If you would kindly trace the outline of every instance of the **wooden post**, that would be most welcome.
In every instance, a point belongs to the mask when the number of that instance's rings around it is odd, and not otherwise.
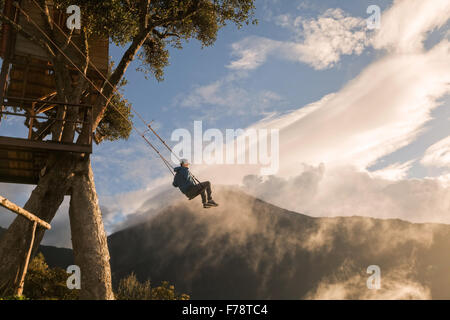
[[[22,91],[22,98],[25,98],[26,96],[26,92],[28,81],[28,77],[30,65],[30,56],[28,55],[27,57],[25,69],[24,73],[24,77]],[[30,117],[29,120],[29,139],[31,139],[32,127],[33,122],[33,118]],[[24,106],[25,102],[23,101],[21,101],[23,110],[26,110]],[[33,116],[33,113],[31,109],[30,112],[31,116]]]
[[[3,58],[3,60],[0,75],[0,111],[4,111],[4,97],[6,89],[6,84],[10,66],[11,45],[10,36],[10,25],[6,23],[3,23],[2,34],[2,41],[1,45],[0,54]],[[4,7],[4,12],[5,16],[10,17],[12,9],[12,0],[6,0]],[[2,114],[0,114],[0,122],[2,118]]]
[[[16,290],[15,293],[16,296],[22,296],[24,285],[26,275],[28,268],[30,258],[34,243],[35,235],[37,226],[37,222],[35,220],[33,223],[33,227],[31,239],[29,248],[25,261],[20,280],[19,285]]]
[[[34,101],[31,105],[30,114],[29,126],[28,139],[31,140],[32,140],[33,129],[35,113],[35,105]]]
[[[3,112],[4,108],[4,98],[6,91],[7,78],[9,73],[10,65],[9,58],[5,58],[2,63],[2,65],[0,75],[0,112]],[[0,122],[2,119],[3,114],[0,114]]]
[[[7,60],[3,60],[0,75],[0,112],[2,112],[3,112],[4,108],[4,96],[6,85],[6,79],[8,74],[9,68],[9,61]],[[1,113],[0,114],[0,122],[1,122],[3,114]]]

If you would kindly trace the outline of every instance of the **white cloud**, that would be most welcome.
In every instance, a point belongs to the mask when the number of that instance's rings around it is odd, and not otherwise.
[[[330,9],[316,19],[304,19],[300,17],[292,18],[288,15],[278,16],[276,20],[277,24],[292,31],[296,37],[296,41],[279,41],[261,37],[248,37],[232,45],[233,54],[239,58],[227,66],[232,69],[247,70],[254,69],[265,63],[268,58],[276,56],[290,61],[307,63],[314,68],[319,70],[333,67],[340,59],[342,55],[361,54],[367,44],[368,40],[365,28],[367,23],[363,19],[349,16],[340,9]]]
[[[443,39],[427,51],[417,44],[423,44],[426,34],[450,18],[450,14],[445,10],[439,11],[426,7],[424,11],[408,10],[410,20],[433,21],[419,24],[407,33],[393,31],[399,41],[385,41],[383,47],[398,44],[400,50],[387,50],[386,55],[371,64],[338,92],[330,94],[316,102],[286,115],[272,117],[255,124],[253,128],[275,128],[280,130],[280,171],[277,176],[263,181],[255,177],[245,182],[253,194],[277,205],[296,211],[318,216],[360,215],[384,218],[399,218],[417,222],[438,222],[449,223],[450,200],[449,179],[445,176],[421,179],[404,180],[414,160],[391,164],[373,173],[368,173],[367,169],[381,158],[413,142],[424,131],[433,111],[441,104],[441,98],[449,93],[450,71],[450,41]],[[239,184],[245,176],[259,174],[259,166],[209,166],[200,173],[205,176],[214,176],[216,183]],[[428,150],[426,159],[437,159],[441,165],[447,162],[447,143],[441,142],[438,146]],[[383,17],[382,28],[387,28],[397,19],[393,13]],[[404,1],[396,1],[390,12],[401,14],[396,5],[404,5]],[[397,27],[402,30],[407,21],[399,19]],[[412,43],[412,38],[417,42],[414,46],[406,45]],[[425,13],[431,17],[426,18],[420,17]],[[378,39],[388,36],[383,32]]]
[[[447,94],[450,88],[447,84],[450,80],[449,41],[444,40],[428,51],[416,54],[400,55],[389,55],[373,63],[337,93],[329,94],[317,102],[278,118],[273,117],[251,127],[257,128],[280,129],[280,147],[279,151],[280,167],[279,176],[295,176],[299,171],[299,162],[314,165],[324,163],[328,166],[341,165],[352,165],[362,170],[374,164],[381,158],[411,143],[425,130],[425,126],[431,118],[431,112],[440,105],[440,98]],[[226,175],[222,176],[216,167],[207,169],[227,182],[238,183],[245,174],[256,174],[260,168],[256,166],[252,168],[240,166],[226,168]]]
[[[276,57],[290,61],[305,63],[318,70],[330,68],[337,64],[343,55],[360,55],[367,46],[371,45],[377,49],[387,49],[391,52],[400,53],[414,53],[423,50],[423,43],[428,33],[445,25],[450,15],[450,2],[446,0],[433,0],[429,1],[417,0],[395,0],[391,8],[383,13],[381,20],[381,28],[372,34],[367,28],[366,20],[358,17],[352,17],[340,9],[329,9],[315,19],[307,19],[301,16],[294,17],[289,14],[282,14],[274,18],[275,24],[291,31],[294,39],[290,41],[280,41],[262,37],[248,37],[232,45],[233,54],[239,58],[231,62],[228,67],[232,69],[249,70],[255,69],[262,65],[270,58]]]
[[[251,36],[253,37],[248,37],[232,45],[233,55],[239,56],[239,59],[232,62],[228,67],[232,69],[245,70],[250,70],[255,69],[261,65],[266,62],[268,55],[274,52],[275,49],[282,45],[282,42],[261,37]]]
[[[450,167],[450,136],[443,139],[433,145],[427,149],[421,161],[422,165],[433,167]]]
[[[373,46],[378,49],[385,48],[398,53],[408,53],[417,52],[423,50],[423,43],[428,32],[443,26],[448,21],[450,14],[450,1],[446,0],[396,0],[390,9],[383,13],[381,23],[381,28],[373,40]]]
[[[325,279],[320,282],[315,289],[307,294],[306,299],[313,300],[345,300],[349,299],[368,300],[430,300],[432,297],[430,288],[420,283],[404,270],[411,270],[410,266],[406,265],[401,268],[400,267],[395,270],[383,275],[381,282],[382,285],[380,290],[369,290],[366,286],[366,281],[368,276],[356,275],[344,280],[329,279]]]
[[[388,180],[401,180],[407,177],[408,172],[412,167],[415,160],[411,160],[404,163],[395,163],[388,166],[382,169],[372,172],[371,173],[372,176]]]
[[[214,106],[214,109],[206,109],[205,112],[211,112],[208,115],[209,120],[225,115],[260,115],[265,113],[267,109],[276,103],[280,103],[284,100],[280,95],[270,90],[260,90],[255,92],[251,92],[245,89],[239,84],[239,80],[248,75],[237,73],[231,73],[223,78],[207,85],[194,87],[191,93],[184,95],[179,95],[174,102],[182,107],[199,108],[205,106]]]
[[[113,230],[118,222],[122,220],[123,218],[133,214],[138,214],[143,210],[147,211],[151,209],[159,209],[171,201],[164,195],[168,194],[168,181],[171,181],[171,176],[165,175],[159,178],[154,179],[145,187],[130,192],[118,193],[111,195],[103,195],[101,198],[101,202],[104,221],[105,226],[108,232]],[[173,193],[171,196],[175,196]]]
[[[432,222],[450,224],[450,187],[439,178],[411,179],[394,180],[381,178],[353,167],[338,167],[330,168],[323,165],[317,166],[297,165],[303,168],[302,172],[296,176],[289,178],[271,177],[264,181],[256,176],[248,176],[244,178],[244,190],[257,197],[281,207],[294,211],[318,217],[357,216],[384,218],[397,218],[418,223]]]

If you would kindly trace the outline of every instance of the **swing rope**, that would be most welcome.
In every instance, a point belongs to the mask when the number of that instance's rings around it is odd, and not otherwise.
[[[130,125],[144,140],[148,146],[154,150],[161,159],[170,172],[174,175],[174,168],[170,163],[159,151],[136,126],[122,112],[103,94],[102,89],[99,89],[84,73],[73,61],[70,57],[67,56],[64,52],[30,16],[20,7],[18,3],[14,2],[13,5],[46,37],[55,47],[74,67],[96,91],[106,99],[107,105],[111,105],[121,117],[123,117]],[[73,47],[83,56],[90,66],[92,66],[105,81],[105,83],[109,84],[112,90],[116,93],[123,99],[123,95],[110,82],[98,69],[72,40],[51,17],[50,20],[57,28]],[[130,105],[130,110],[138,116],[138,117],[174,156],[180,161],[181,160],[151,126],[149,122],[148,124],[139,112]],[[45,14],[46,14],[45,10],[34,0],[32,0],[36,6]],[[201,182],[193,175],[191,176],[199,183]]]

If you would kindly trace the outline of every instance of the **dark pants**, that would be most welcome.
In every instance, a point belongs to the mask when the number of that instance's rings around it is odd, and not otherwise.
[[[212,198],[211,193],[212,195],[211,185],[209,181],[205,181],[207,182],[202,182],[194,186],[190,187],[186,193],[186,195],[190,198],[188,199],[193,199],[199,195],[201,195],[202,199],[202,202],[206,204],[207,200],[212,200]]]

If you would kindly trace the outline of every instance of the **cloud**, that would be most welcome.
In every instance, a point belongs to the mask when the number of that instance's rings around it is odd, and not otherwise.
[[[382,17],[382,29],[375,36],[375,47],[390,49],[376,61],[371,64],[338,92],[329,94],[318,101],[283,115],[273,114],[249,128],[280,128],[280,171],[278,176],[263,179],[256,176],[261,168],[242,165],[197,167],[193,168],[198,175],[213,180],[214,184],[246,184],[246,190],[259,197],[282,207],[316,216],[339,216],[358,215],[385,218],[395,217],[417,222],[449,222],[449,178],[445,176],[433,178],[405,180],[414,160],[397,162],[371,173],[366,169],[383,157],[411,143],[424,131],[433,111],[441,105],[439,99],[449,92],[450,73],[449,42],[444,39],[427,51],[422,50],[428,32],[440,26],[449,16],[446,10],[440,11],[418,1],[410,2],[422,10],[407,9],[408,19],[401,19],[402,9],[407,1],[397,1]],[[332,10],[316,19],[293,18],[288,15],[278,17],[278,24],[292,30],[296,41],[285,42],[259,37],[249,37],[233,45],[233,51],[239,58],[231,63],[232,73],[208,85],[196,87],[191,94],[180,98],[179,103],[186,107],[202,107],[209,104],[218,105],[223,112],[232,112],[224,106],[235,105],[237,111],[259,95],[246,92],[238,82],[249,75],[236,70],[250,70],[258,67],[274,54],[279,54],[290,61],[300,61],[313,64],[317,67],[334,65],[347,52],[359,53],[369,39],[362,34],[361,19],[350,17],[339,10]],[[158,191],[143,190],[105,198],[101,201],[113,213],[108,219],[111,230],[120,218],[127,217],[126,226],[141,221],[145,212],[159,211],[161,200]],[[312,51],[315,44],[332,40],[333,36],[340,40],[336,46],[330,46],[331,56],[308,62],[305,55],[293,54],[298,46]],[[268,93],[268,99],[275,103],[278,98],[276,94]],[[156,196],[145,203],[143,199],[152,192]],[[155,204],[152,209],[144,210],[151,204]],[[411,30],[407,28],[413,22]],[[398,50],[392,47],[398,45]]]
[[[241,79],[248,76],[239,72],[233,72],[223,78],[206,85],[193,87],[191,94],[183,95],[179,95],[175,100],[175,104],[185,107],[194,108],[201,108],[205,106],[214,106],[213,109],[208,108],[204,110],[208,115],[209,120],[218,118],[222,116],[232,115],[236,116],[253,115],[260,115],[266,113],[268,108],[272,107],[275,103],[279,104],[283,103],[283,98],[278,94],[270,90],[261,90],[252,92],[243,88],[240,84]]]
[[[272,19],[277,25],[290,31],[293,35],[294,40],[288,41],[280,41],[262,37],[248,37],[232,45],[233,55],[239,57],[227,66],[232,69],[245,70],[252,70],[258,68],[270,58],[276,57],[290,61],[306,63],[317,70],[321,70],[333,67],[338,63],[343,55],[360,55],[366,47],[372,46],[376,49],[386,49],[391,52],[400,53],[413,53],[423,51],[423,43],[428,33],[443,26],[447,23],[450,13],[450,3],[446,0],[423,1],[419,0],[396,0],[390,8],[384,12],[381,18],[381,28],[375,32],[368,31],[366,20],[358,17],[352,17],[341,9],[329,9],[315,19],[310,19],[300,16],[294,17],[289,14],[279,15]]]
[[[443,139],[433,145],[427,149],[421,161],[423,165],[431,167],[440,167],[438,168],[446,167],[450,167],[450,136]]]
[[[395,163],[388,166],[382,169],[372,172],[371,173],[372,176],[377,177],[388,180],[399,180],[403,179],[407,176],[408,172],[412,167],[415,161],[416,160],[411,160],[404,163]]]
[[[176,273],[180,282],[195,290],[195,283],[204,283],[204,274],[221,275],[226,269],[232,277],[245,275],[254,296],[266,299],[281,298],[305,298],[328,299],[428,299],[448,296],[448,291],[440,278],[440,271],[434,266],[448,264],[448,260],[444,254],[448,233],[448,226],[428,224],[413,224],[397,220],[383,220],[357,217],[316,219],[280,209],[239,192],[234,188],[214,188],[221,206],[205,213],[198,200],[176,202],[161,210],[160,214],[117,236],[137,243],[138,256],[143,255],[143,259],[133,259],[138,265],[157,265],[151,270],[141,271],[141,277],[159,278],[158,276]],[[371,291],[365,286],[369,275],[365,273],[366,267],[375,263],[381,267],[381,291]],[[316,180],[323,170],[319,168],[307,177],[309,181]],[[226,296],[240,296],[240,289],[233,288]],[[226,282],[230,280],[217,277],[220,288],[227,287]],[[297,189],[296,197],[302,196],[302,191],[307,189],[308,182],[302,190]],[[279,182],[272,191],[279,187]]]
[[[384,48],[396,53],[409,53],[418,52],[423,50],[423,43],[428,33],[433,30],[442,27],[448,20],[450,16],[450,2],[447,0],[434,0],[430,1],[416,0],[395,0],[390,9],[383,13],[381,21],[381,28],[374,38],[372,44],[376,49],[380,49]]]
[[[166,182],[171,181],[168,176],[153,182],[151,187],[130,192],[119,194],[112,196],[106,196],[102,198],[102,211],[105,228],[108,234],[112,233],[130,226],[139,224],[153,217],[168,205],[186,199],[179,190],[174,188]]]
[[[323,165],[315,166],[304,165],[302,174],[289,178],[270,177],[265,180],[252,174],[243,179],[244,190],[257,197],[281,207],[294,211],[318,217],[359,216],[382,218],[396,218],[419,223],[430,222],[450,224],[450,187],[439,178],[435,178],[390,180],[352,167],[341,167],[327,168]]]
[[[440,99],[449,92],[450,72],[450,61],[449,57],[450,43],[447,39],[442,41],[426,52],[404,55],[390,54],[371,64],[338,92],[329,94],[318,101],[292,112],[277,117],[273,116],[254,125],[249,128],[278,129],[280,138],[279,156],[280,162],[279,176],[286,177],[298,175],[301,169],[299,164],[304,163],[317,166],[321,163],[331,166],[351,165],[363,170],[373,165],[381,158],[413,142],[425,129],[425,125],[432,119],[431,112],[441,105]],[[238,166],[234,165],[222,170],[216,166],[204,168],[206,176],[213,175],[222,183],[239,183],[246,174],[257,174],[261,166]]]
[[[290,113],[278,116],[272,116],[250,127],[251,128],[280,129],[280,147],[279,151],[280,167],[279,175],[283,177],[299,175],[299,162],[314,165],[324,163],[328,166],[351,165],[363,170],[374,164],[381,158],[408,145],[419,137],[426,129],[426,125],[432,118],[431,113],[442,104],[441,98],[450,92],[448,84],[450,80],[450,43],[446,38],[442,40],[428,50],[411,51],[399,50],[387,51],[385,55],[372,63],[338,92],[328,94],[318,101]],[[403,46],[403,37],[411,37],[413,33],[419,43],[423,43],[426,34],[450,18],[449,12],[431,9],[427,5],[423,10],[431,17],[423,18],[421,11],[409,11],[409,21],[435,21],[417,24],[407,36],[402,32],[393,32],[398,38],[398,45]],[[255,51],[251,49],[252,38],[248,38],[235,45],[234,49],[243,54],[239,60],[233,62],[236,68],[253,68],[259,66],[279,43],[264,39],[259,43]],[[226,176],[218,174],[218,179],[224,183],[239,183],[245,175],[259,171],[260,167],[236,166],[226,168]],[[387,37],[383,28],[389,28],[401,12],[396,7],[404,5],[405,1],[396,1],[382,18],[382,28],[378,37],[379,47],[387,47],[387,43],[380,40]],[[409,164],[402,167],[392,165],[373,174],[388,174],[397,179],[406,175]],[[345,19],[345,15],[338,10],[328,12],[327,21]],[[294,26],[303,23],[301,18],[290,22],[288,15],[278,24]],[[403,30],[407,21],[400,19],[398,28]],[[335,22],[321,23],[315,21],[312,25],[332,24]],[[218,172],[216,167],[204,172]],[[346,25],[358,25],[351,20]]]
[[[347,300],[351,299],[366,300],[430,300],[432,297],[430,288],[419,282],[410,276],[405,270],[412,269],[407,264],[394,270],[382,275],[381,282],[381,289],[377,290],[370,290],[364,286],[369,275],[365,276],[358,274],[341,281],[337,279],[325,279],[320,282],[317,287],[306,295],[306,299],[311,300]]]
[[[240,58],[238,60],[232,61],[228,67],[231,69],[244,70],[250,70],[255,69],[265,63],[269,54],[274,52],[278,48],[282,45],[282,42],[261,37],[251,36],[253,37],[248,37],[232,45],[233,53],[234,55]]]
[[[288,15],[277,16],[277,24],[292,31],[296,36],[296,41],[279,41],[261,37],[248,37],[232,45],[233,55],[239,57],[228,65],[229,69],[248,70],[255,69],[263,64],[270,57],[278,57],[289,61],[305,63],[318,70],[331,68],[339,61],[342,55],[360,55],[367,45],[368,39],[365,29],[367,24],[363,19],[350,16],[340,9],[329,9],[316,19],[305,19],[301,17],[292,18]]]

